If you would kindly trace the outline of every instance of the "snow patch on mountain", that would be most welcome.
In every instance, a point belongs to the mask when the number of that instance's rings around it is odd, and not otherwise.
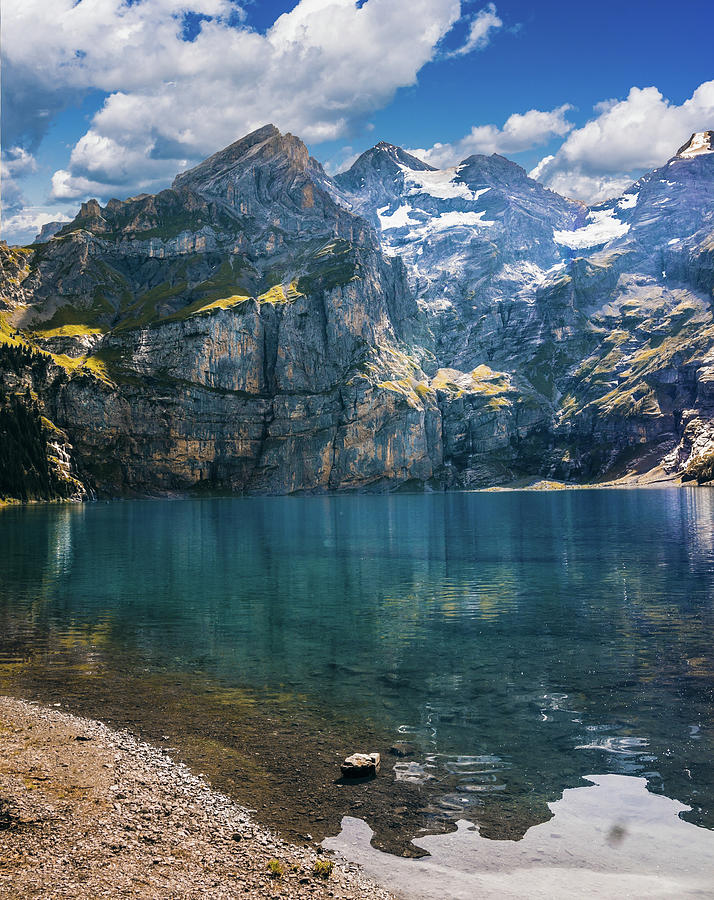
[[[639,192],[636,193],[623,195],[622,199],[619,200],[617,205],[621,209],[628,209],[633,208],[636,206],[639,196]]]
[[[463,182],[455,180],[458,173],[457,167],[431,171],[422,170],[418,171],[413,170],[402,164],[398,164],[405,178],[405,184],[410,186],[409,195],[427,194],[436,199],[465,199],[473,202],[491,189],[489,188],[473,191]]]
[[[380,222],[380,226],[383,231],[391,229],[400,228],[412,225],[418,225],[419,222],[410,218],[409,215],[412,211],[412,207],[407,204],[402,204],[397,210],[390,214],[386,214],[386,210],[390,207],[385,206],[377,210],[377,214]]]
[[[484,219],[485,212],[468,212],[450,211],[428,218],[422,223],[411,219],[409,214],[415,211],[407,204],[403,204],[393,213],[388,215],[384,213],[388,207],[383,207],[377,211],[382,232],[412,226],[406,235],[399,238],[385,238],[387,247],[395,241],[400,242],[405,240],[411,244],[415,243],[429,236],[459,228],[472,228],[491,227],[495,225],[495,221]],[[420,256],[424,249],[419,247],[416,254]]]
[[[495,225],[495,221],[484,220],[485,211],[473,212],[464,212],[453,211],[442,213],[429,221],[419,229],[419,232],[430,231],[442,231],[457,227],[490,227]]]
[[[630,225],[618,219],[613,208],[590,211],[587,216],[591,223],[574,230],[554,230],[554,241],[559,244],[574,249],[584,249],[601,245],[625,235],[630,229]]]

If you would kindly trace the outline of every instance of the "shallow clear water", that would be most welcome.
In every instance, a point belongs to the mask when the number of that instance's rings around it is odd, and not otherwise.
[[[649,789],[692,807],[682,817],[703,827],[714,827],[714,491],[667,489],[143,501],[1,509],[0,660],[8,670],[31,659],[55,677],[69,652],[89,670],[97,660],[136,672],[202,672],[222,685],[285,693],[286,701],[334,711],[388,740],[410,742],[411,759],[389,758],[395,778],[424,784],[434,808],[453,818],[487,819],[490,837],[516,817],[518,833],[549,818],[548,803],[593,772],[645,777]]]

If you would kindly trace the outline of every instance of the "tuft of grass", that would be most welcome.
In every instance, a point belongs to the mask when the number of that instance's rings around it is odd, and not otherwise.
[[[284,873],[284,867],[280,861],[275,858],[271,858],[268,862],[267,867],[270,877],[277,879],[281,877]]]
[[[334,868],[334,864],[330,859],[319,858],[315,860],[313,868],[313,875],[320,878],[325,879],[329,878]]]

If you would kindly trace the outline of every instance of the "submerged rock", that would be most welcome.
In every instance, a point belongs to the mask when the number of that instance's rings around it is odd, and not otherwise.
[[[390,747],[389,751],[390,755],[402,758],[411,757],[415,755],[415,748],[409,743],[399,741],[401,742],[396,742]]]
[[[350,779],[355,779],[375,776],[379,770],[381,758],[379,752],[373,752],[369,754],[356,753],[346,758],[341,765],[341,772],[344,777]]]

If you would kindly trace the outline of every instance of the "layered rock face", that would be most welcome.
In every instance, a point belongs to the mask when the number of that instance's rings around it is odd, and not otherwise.
[[[418,326],[418,308],[408,288],[401,260],[384,257],[376,234],[366,221],[337,204],[321,185],[328,179],[301,142],[269,125],[177,178],[172,190],[100,207],[96,201],[84,204],[77,218],[47,243],[32,247],[19,290],[4,294],[6,331],[49,353],[67,369],[67,379],[41,392],[48,419],[69,431],[78,465],[87,483],[101,493],[168,491],[196,488],[275,492],[338,489],[431,480],[442,459],[439,414],[434,398],[408,397],[389,380],[397,377],[417,382],[425,377],[410,353],[410,341]]]
[[[399,148],[380,143],[332,180],[298,139],[267,125],[176,178],[171,189],[122,201],[84,203],[77,218],[48,240],[23,250],[0,249],[4,271],[0,303],[3,342],[40,351],[54,374],[40,383],[31,372],[0,372],[6,393],[19,378],[50,425],[65,436],[71,476],[102,496],[204,489],[274,493],[355,489],[473,487],[544,476],[584,481],[631,470],[679,474],[714,447],[713,407],[714,165],[710,133],[697,134],[662,168],[644,177],[620,198],[590,209],[548,191],[503,157],[471,157],[453,169],[435,170]]]

